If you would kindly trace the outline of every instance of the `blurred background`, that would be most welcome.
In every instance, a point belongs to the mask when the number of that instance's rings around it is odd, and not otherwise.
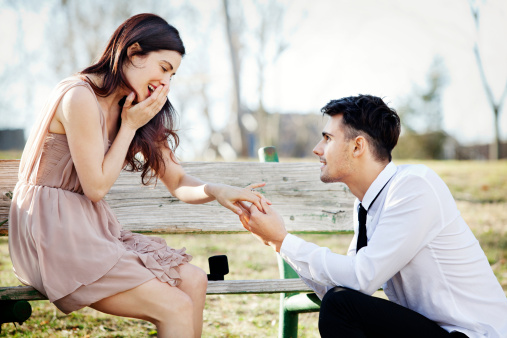
[[[102,51],[109,37],[119,24],[134,14],[150,12],[160,15],[179,30],[188,51],[173,81],[169,97],[178,112],[181,145],[176,154],[183,160],[238,160],[255,157],[258,147],[275,145],[281,157],[310,157],[325,121],[319,110],[330,100],[357,94],[371,94],[381,97],[400,113],[403,124],[402,136],[394,154],[395,159],[490,159],[507,158],[507,119],[505,112],[507,89],[507,1],[427,0],[335,0],[167,0],[163,1],[91,0],[0,0],[0,30],[2,37],[0,52],[0,151],[20,151],[36,117],[51,89],[62,79],[88,66]]]

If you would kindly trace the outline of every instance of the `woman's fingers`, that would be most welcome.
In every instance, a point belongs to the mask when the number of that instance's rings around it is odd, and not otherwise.
[[[247,207],[243,201],[239,201],[234,204],[236,204],[241,208],[243,212],[247,212],[247,214],[249,214],[249,210],[250,208],[248,206]]]
[[[251,192],[249,193],[255,197],[247,199],[248,201],[252,203],[257,207],[259,211],[264,212],[263,207],[262,209],[261,201],[263,198],[262,194],[260,197],[255,194],[254,192]]]
[[[250,189],[251,192],[259,198],[259,201],[263,199],[266,200],[267,204],[270,205],[272,204],[271,201],[267,200],[264,195],[263,195],[259,192],[253,189],[257,188],[262,187],[266,185],[266,182],[261,182],[263,183],[254,183],[247,186],[246,189]],[[253,203],[258,207],[259,211],[263,211],[263,208],[260,207],[260,202],[258,203],[251,201]]]
[[[247,186],[246,188],[251,189],[253,189],[265,186],[266,184],[266,182],[262,182],[260,183],[254,183]]]
[[[123,107],[128,109],[129,108],[132,106],[132,102],[133,102],[136,96],[134,92],[131,92],[126,98],[125,102],[123,106]]]
[[[229,201],[225,201],[224,205],[223,203],[222,205],[227,208],[231,210],[233,212],[238,215],[241,215],[242,213],[242,211],[240,207]]]
[[[248,224],[250,219],[250,214],[247,207],[241,202],[236,202],[235,205],[237,205],[242,211],[241,215],[239,215],[239,218],[242,224],[245,229],[250,231],[250,228]]]
[[[162,108],[166,101],[169,90],[169,86],[161,85],[160,86],[159,85],[155,91],[156,93],[160,88],[160,91],[156,94],[155,109],[155,114],[159,112]]]
[[[159,85],[155,90],[150,97],[135,105],[132,104],[136,94],[132,91],[126,99],[123,108],[122,119],[128,123],[132,128],[137,129],[143,126],[151,120],[163,107],[167,99],[167,95],[169,91],[169,86],[163,85]]]
[[[263,199],[266,200],[267,204],[270,205],[272,204],[270,200],[267,199],[264,195],[257,191],[253,190],[252,189],[252,193],[259,197],[259,199]]]
[[[168,87],[163,85],[159,85],[155,90],[149,98],[140,103],[140,108],[147,110],[152,117],[154,116],[161,110],[167,99]]]

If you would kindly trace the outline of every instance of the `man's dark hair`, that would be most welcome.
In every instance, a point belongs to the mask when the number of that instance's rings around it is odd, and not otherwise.
[[[391,152],[397,143],[400,132],[400,121],[399,117],[394,109],[388,107],[381,98],[369,95],[359,95],[342,98],[337,100],[332,100],[325,106],[321,110],[322,113],[331,116],[342,114],[345,131],[345,136],[349,140],[361,135],[365,137],[372,147],[373,155],[377,161],[392,160]]]

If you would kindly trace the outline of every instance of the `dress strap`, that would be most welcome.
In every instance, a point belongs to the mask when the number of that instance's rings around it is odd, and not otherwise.
[[[65,79],[58,84],[49,97],[37,119],[33,129],[25,145],[20,164],[18,178],[20,181],[31,182],[35,180],[45,140],[49,131],[49,127],[59,104],[64,95],[72,88],[78,86],[83,86],[87,87],[93,92],[91,86],[85,81],[79,77],[76,76]],[[103,125],[104,117],[101,108],[101,121]]]

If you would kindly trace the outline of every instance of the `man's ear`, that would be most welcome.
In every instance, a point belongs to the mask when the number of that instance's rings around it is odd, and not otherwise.
[[[353,157],[359,157],[363,155],[366,151],[367,146],[367,142],[364,136],[360,135],[354,139],[354,146],[353,153]]]
[[[142,49],[139,43],[137,42],[128,47],[127,52],[128,57],[131,58],[132,55],[137,52],[142,51]]]

